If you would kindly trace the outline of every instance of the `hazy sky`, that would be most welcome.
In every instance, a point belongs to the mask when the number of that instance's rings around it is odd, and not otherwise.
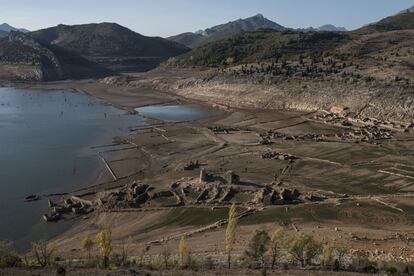
[[[189,31],[195,31],[240,18],[244,18],[260,13],[272,20],[286,27],[297,27],[319,26],[328,23],[353,29],[378,20],[414,5],[414,0],[134,0],[22,0],[0,0],[0,22],[6,22],[12,25],[33,30],[53,26],[60,23],[67,24],[78,24],[96,22],[116,22],[144,35],[159,36],[167,36]]]

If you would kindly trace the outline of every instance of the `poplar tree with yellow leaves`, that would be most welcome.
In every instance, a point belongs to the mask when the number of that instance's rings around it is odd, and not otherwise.
[[[236,239],[236,229],[238,221],[237,216],[235,203],[230,208],[228,218],[228,223],[226,231],[225,242],[225,252],[227,255],[228,268],[230,269],[231,267],[231,255],[234,248],[235,243]]]
[[[92,258],[91,257],[91,251],[94,244],[93,240],[91,239],[89,235],[88,235],[83,238],[81,242],[82,249],[86,254],[88,259]]]
[[[98,245],[99,245],[100,253],[101,256],[103,261],[103,265],[104,267],[108,267],[109,263],[109,258],[112,251],[112,244],[111,235],[112,233],[110,228],[104,228],[98,233],[96,237]]]
[[[183,269],[186,265],[186,261],[187,247],[187,243],[185,237],[183,236],[180,241],[179,244],[178,248],[179,252],[179,264]]]

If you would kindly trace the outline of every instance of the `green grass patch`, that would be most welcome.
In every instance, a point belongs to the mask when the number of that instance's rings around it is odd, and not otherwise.
[[[200,196],[201,192],[199,192],[194,189],[189,189],[189,193],[187,194],[187,198],[192,199],[190,200],[195,200]]]
[[[363,202],[360,207],[356,207],[356,202],[348,202],[340,205],[328,204],[306,205],[275,207],[271,207],[261,212],[255,214],[242,220],[240,224],[249,225],[262,224],[266,223],[285,224],[289,224],[293,222],[303,222],[301,223],[314,222],[325,223],[335,221],[340,221],[346,223],[358,223],[366,225],[375,225],[380,226],[384,224],[403,222],[406,220],[413,221],[411,215],[408,216],[381,204]]]
[[[268,223],[276,223],[281,224],[286,223],[290,223],[294,221],[308,222],[315,221],[320,221],[333,220],[337,219],[338,215],[338,211],[334,205],[328,204],[323,204],[319,205],[306,205],[294,206],[272,207],[248,217],[247,217],[241,221],[241,224],[250,225]]]
[[[203,226],[208,225],[220,220],[228,218],[228,208],[221,208],[212,210],[209,208],[182,208],[177,208],[170,211],[166,214],[160,219],[159,223],[152,225],[145,229],[146,232],[165,227],[180,226],[178,227],[193,226]],[[238,212],[242,211],[242,209],[239,209]]]

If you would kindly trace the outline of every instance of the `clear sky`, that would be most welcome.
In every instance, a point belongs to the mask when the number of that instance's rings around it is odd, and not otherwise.
[[[251,16],[261,12],[266,17],[284,26],[297,28],[313,26],[317,27],[328,23],[338,26],[343,26],[351,30],[394,14],[404,9],[414,6],[414,0],[134,0],[0,0],[0,22],[6,22],[14,26],[34,30],[61,24],[79,24],[95,22],[116,22],[144,35],[159,36],[163,37],[189,31],[195,31],[237,19]]]

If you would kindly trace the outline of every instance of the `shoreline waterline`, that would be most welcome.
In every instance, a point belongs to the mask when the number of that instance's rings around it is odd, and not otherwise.
[[[26,249],[30,241],[36,239],[50,239],[70,227],[73,221],[67,221],[56,224],[46,224],[41,218],[41,214],[47,211],[47,196],[35,202],[24,202],[25,197],[32,194],[41,195],[66,192],[85,187],[98,182],[104,172],[104,168],[94,151],[89,148],[99,143],[110,142],[115,136],[127,134],[129,126],[144,123],[139,116],[125,114],[125,110],[121,110],[89,95],[72,90],[51,90],[25,89],[9,87],[1,87],[0,92],[0,129],[1,135],[0,142],[5,149],[0,160],[2,167],[0,190],[3,195],[0,214],[1,222],[0,239],[14,240],[16,249]]]
[[[30,91],[35,94],[51,95],[47,93],[62,93],[76,97],[85,97],[94,103],[85,103],[87,108],[94,108],[95,105],[104,110],[111,109],[114,114],[118,116],[127,118],[128,123],[124,124],[117,121],[112,125],[114,132],[109,132],[104,131],[102,138],[94,138],[89,140],[90,142],[86,144],[83,150],[89,151],[94,147],[109,143],[115,136],[124,136],[131,135],[129,127],[140,125],[150,124],[155,121],[163,121],[156,118],[152,118],[143,112],[130,112],[132,107],[119,107],[122,105],[112,103],[106,99],[99,97],[87,92],[83,89],[64,88],[58,89],[49,87],[44,89],[42,87],[30,88],[16,88],[8,86],[0,88],[0,102],[1,104],[2,89],[6,89],[15,90],[12,92],[21,92],[26,93]],[[52,239],[62,234],[77,223],[77,219],[72,219],[55,223],[45,223],[41,218],[41,212],[47,212],[47,197],[43,197],[42,200],[30,203],[23,203],[23,194],[20,194],[15,204],[20,205],[21,213],[27,208],[32,208],[36,205],[38,211],[35,220],[35,224],[32,225],[30,233],[19,238],[15,243],[17,249],[23,250],[27,249],[31,241],[38,239]],[[67,184],[61,184],[60,188],[42,193],[34,191],[30,193],[26,192],[24,196],[31,194],[49,195],[55,193],[68,193],[76,191],[88,190],[91,187],[100,185],[105,182],[105,176],[107,182],[112,182],[105,175],[107,174],[104,164],[100,161],[96,162],[90,177],[86,176],[81,180],[77,180],[77,185]],[[210,108],[211,113],[207,112],[200,107],[200,111],[193,105],[194,110],[186,115],[190,118],[199,111],[202,115],[197,117],[196,120],[210,116],[214,113]],[[186,108],[186,104],[180,105],[178,104],[172,105],[171,102],[166,101],[159,104],[151,105],[146,105],[149,109],[153,108],[157,109],[163,106],[176,106]],[[8,238],[3,235],[0,239]],[[59,100],[67,103],[63,98]],[[67,114],[65,110],[63,117]],[[128,120],[133,117],[135,120]],[[56,110],[55,115],[59,114]],[[21,203],[18,199],[22,198]],[[96,153],[95,158],[99,155]],[[109,117],[109,114],[105,115]]]

